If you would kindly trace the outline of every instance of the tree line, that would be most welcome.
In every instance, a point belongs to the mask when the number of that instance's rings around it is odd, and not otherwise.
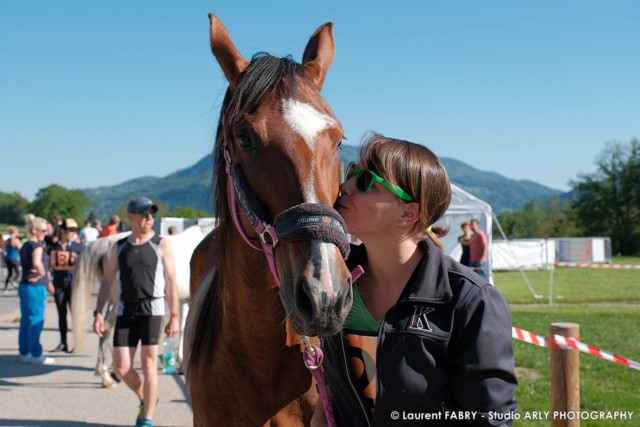
[[[555,197],[540,201],[530,201],[521,210],[502,213],[497,217],[509,238],[584,237],[611,237],[613,254],[640,255],[640,142],[635,138],[628,142],[609,142],[595,160],[596,172],[589,174],[583,173],[569,183],[572,189],[568,197]],[[94,213],[84,214],[92,201],[80,190],[70,190],[54,184],[39,190],[32,203],[17,193],[0,193],[0,223],[13,224],[23,224],[25,214],[30,213],[49,219],[57,214],[63,217],[72,217],[80,223],[86,218],[96,220]],[[176,207],[173,213],[160,204],[160,216],[173,216],[189,218],[208,216],[208,214],[190,207]],[[126,200],[116,213],[126,219]]]
[[[74,218],[81,226],[86,219],[93,223],[98,219],[103,220],[106,224],[106,219],[101,219],[92,211],[87,212],[93,201],[86,196],[81,189],[67,189],[55,183],[39,190],[31,203],[18,193],[6,193],[0,192],[0,223],[16,225],[23,225],[25,214],[30,213],[51,221],[56,214],[64,218]],[[158,203],[159,209],[158,215],[185,218],[192,218],[209,217],[209,213],[189,207],[178,206],[171,212],[163,203]],[[126,206],[129,200],[124,200],[115,213],[119,215],[126,223]]]
[[[611,237],[613,254],[640,255],[640,142],[635,138],[628,142],[609,141],[595,160],[596,170],[593,174],[583,173],[569,183],[572,189],[566,198],[556,197],[542,201],[530,201],[522,210],[503,213],[497,217],[509,238],[583,237]]]

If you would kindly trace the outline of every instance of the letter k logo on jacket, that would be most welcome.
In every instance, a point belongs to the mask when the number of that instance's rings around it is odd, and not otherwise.
[[[428,321],[427,314],[435,310],[435,308],[429,307],[414,306],[414,312],[411,319],[408,329],[417,329],[432,332],[431,328]]]

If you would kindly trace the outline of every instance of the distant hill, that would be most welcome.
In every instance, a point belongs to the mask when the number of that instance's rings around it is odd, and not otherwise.
[[[114,213],[130,196],[142,194],[163,205],[171,211],[178,206],[192,207],[196,209],[211,212],[213,204],[213,195],[211,191],[212,157],[208,154],[192,166],[175,172],[162,178],[154,177],[142,177],[127,181],[120,184],[83,190],[87,196],[93,200],[93,205],[88,209],[95,212],[100,219]],[[453,183],[492,205],[496,213],[521,209],[527,202],[562,195],[562,192],[528,180],[513,180],[494,172],[482,171],[455,159],[443,157],[442,160]],[[341,161],[348,162],[357,160],[360,151],[357,146],[343,144],[340,154]]]
[[[171,212],[178,206],[190,207],[212,213],[213,197],[211,190],[212,157],[208,154],[192,166],[172,173],[163,178],[151,177],[142,177],[127,181],[120,184],[83,190],[86,195],[94,202],[87,210],[94,211],[99,218],[104,218],[112,214],[127,200],[136,195],[143,195],[164,206]]]

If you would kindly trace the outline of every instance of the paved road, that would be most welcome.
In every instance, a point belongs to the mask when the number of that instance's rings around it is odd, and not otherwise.
[[[25,364],[18,361],[18,348],[17,341],[20,312],[17,291],[4,292],[0,291],[0,426],[52,427],[109,426],[134,426],[138,408],[138,401],[134,394],[123,384],[113,389],[101,389],[99,378],[94,375],[98,339],[93,333],[86,334],[84,354],[49,353],[59,342],[56,308],[50,298],[45,313],[45,328],[40,339],[47,355],[56,357],[56,363],[49,366]],[[179,427],[192,426],[192,417],[183,375],[166,375],[159,373],[160,401],[154,417],[154,425],[160,427],[174,426]],[[91,318],[88,314],[86,328],[90,330]]]

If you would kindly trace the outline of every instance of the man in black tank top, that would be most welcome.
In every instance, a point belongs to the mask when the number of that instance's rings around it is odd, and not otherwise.
[[[106,267],[98,296],[93,329],[100,337],[104,332],[104,321],[102,310],[110,291],[110,286],[118,272],[120,276],[120,299],[114,335],[114,368],[116,373],[136,394],[140,400],[140,410],[136,423],[136,427],[153,427],[152,419],[158,398],[157,364],[158,356],[158,343],[165,306],[164,302],[165,292],[171,311],[170,320],[165,329],[166,336],[174,336],[178,331],[178,296],[175,278],[175,264],[172,247],[168,241],[156,235],[152,228],[158,207],[145,197],[136,197],[128,204],[128,218],[133,232],[129,237],[119,240],[112,248]],[[133,368],[133,361],[139,340],[142,344],[141,357],[143,381]]]

